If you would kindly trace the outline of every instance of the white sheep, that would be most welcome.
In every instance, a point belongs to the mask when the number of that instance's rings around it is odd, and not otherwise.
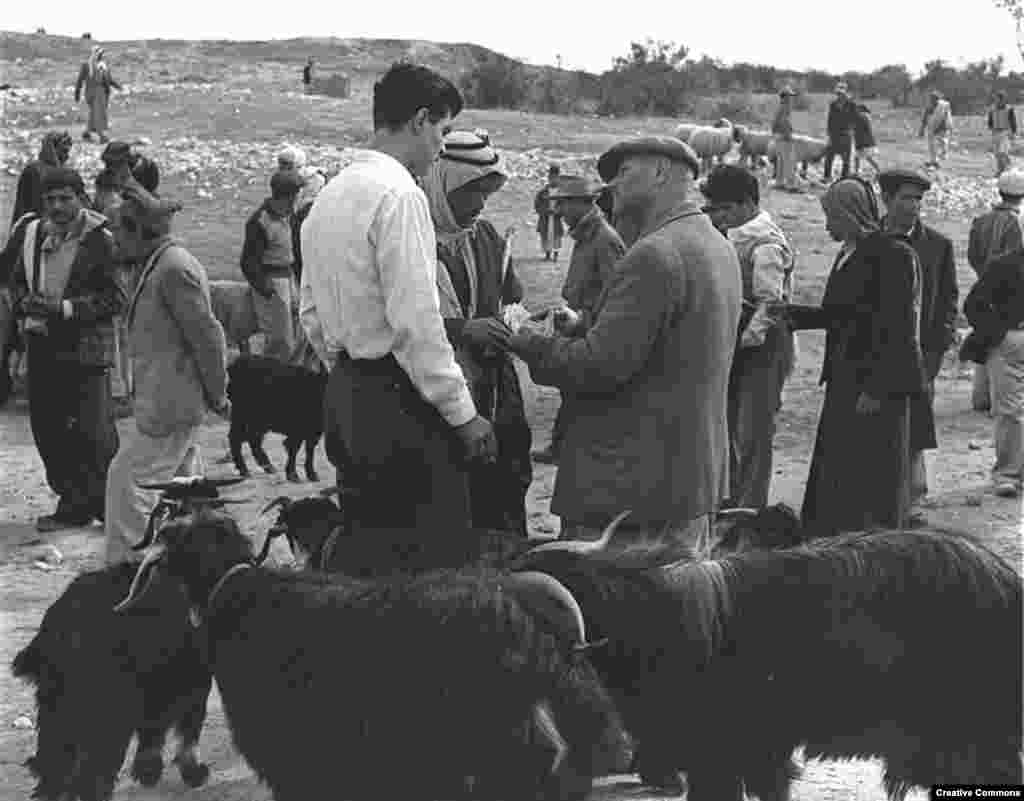
[[[701,160],[704,172],[709,171],[717,159],[720,164],[724,156],[730,153],[735,142],[736,131],[731,122],[722,118],[714,127],[706,126],[697,126],[690,134],[688,142]]]
[[[757,166],[770,156],[769,150],[774,146],[774,135],[769,131],[752,130],[744,126],[736,126],[736,137],[740,145],[740,160],[750,167]]]
[[[793,134],[793,140],[796,145],[795,159],[797,163],[801,165],[801,176],[806,180],[808,164],[821,162],[827,150],[827,144],[824,140],[800,134]],[[776,151],[774,139],[767,148],[767,155],[774,165],[776,158]]]
[[[675,137],[684,142],[688,142],[689,138],[693,131],[701,126],[691,123],[683,123],[676,128]]]

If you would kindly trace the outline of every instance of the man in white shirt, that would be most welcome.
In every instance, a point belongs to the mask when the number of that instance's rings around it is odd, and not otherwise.
[[[451,82],[423,66],[396,63],[373,87],[374,139],[370,149],[363,152],[322,191],[300,231],[303,266],[300,293],[300,319],[316,352],[331,370],[324,410],[345,443],[344,487],[352,493],[345,503],[356,527],[417,527],[436,535],[471,524],[466,462],[495,460],[496,443],[490,423],[479,415],[445,333],[436,282],[436,240],[427,200],[417,181],[440,155],[450,121],[462,110],[462,97]]]

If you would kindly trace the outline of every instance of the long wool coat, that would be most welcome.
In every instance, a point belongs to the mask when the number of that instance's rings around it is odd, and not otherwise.
[[[650,222],[624,256],[597,305],[592,326],[576,338],[529,335],[521,353],[535,382],[564,390],[566,426],[551,510],[567,521],[601,528],[615,514],[631,508],[630,526],[653,527],[669,522],[686,522],[713,511],[728,480],[728,447],[726,413],[727,384],[741,308],[740,267],[734,250],[693,203],[686,202]]]

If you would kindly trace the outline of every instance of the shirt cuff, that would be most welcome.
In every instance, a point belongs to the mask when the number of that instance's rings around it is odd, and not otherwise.
[[[477,410],[471,395],[467,387],[457,399],[450,403],[440,410],[445,420],[453,429],[469,422],[477,416]]]
[[[63,319],[71,319],[73,315],[73,308],[72,304],[70,300],[63,300],[62,305]]]

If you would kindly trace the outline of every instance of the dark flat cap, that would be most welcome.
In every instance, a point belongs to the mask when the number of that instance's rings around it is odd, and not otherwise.
[[[125,163],[130,165],[134,163],[137,157],[129,143],[121,141],[112,141],[107,144],[101,155],[101,159],[108,167],[114,167]]]
[[[927,177],[912,169],[892,168],[881,172],[878,176],[878,182],[884,193],[891,194],[898,190],[901,185],[908,184],[915,185],[926,191],[931,188],[931,182]]]
[[[80,174],[72,168],[61,166],[57,167],[47,166],[42,175],[41,185],[43,194],[56,189],[68,188],[77,193],[84,193],[84,183]]]
[[[601,178],[606,182],[611,181],[618,172],[622,162],[626,157],[636,155],[646,155],[661,156],[689,165],[696,179],[699,173],[700,164],[697,155],[689,145],[672,136],[645,136],[624,140],[616,144],[599,158],[597,166]]]

